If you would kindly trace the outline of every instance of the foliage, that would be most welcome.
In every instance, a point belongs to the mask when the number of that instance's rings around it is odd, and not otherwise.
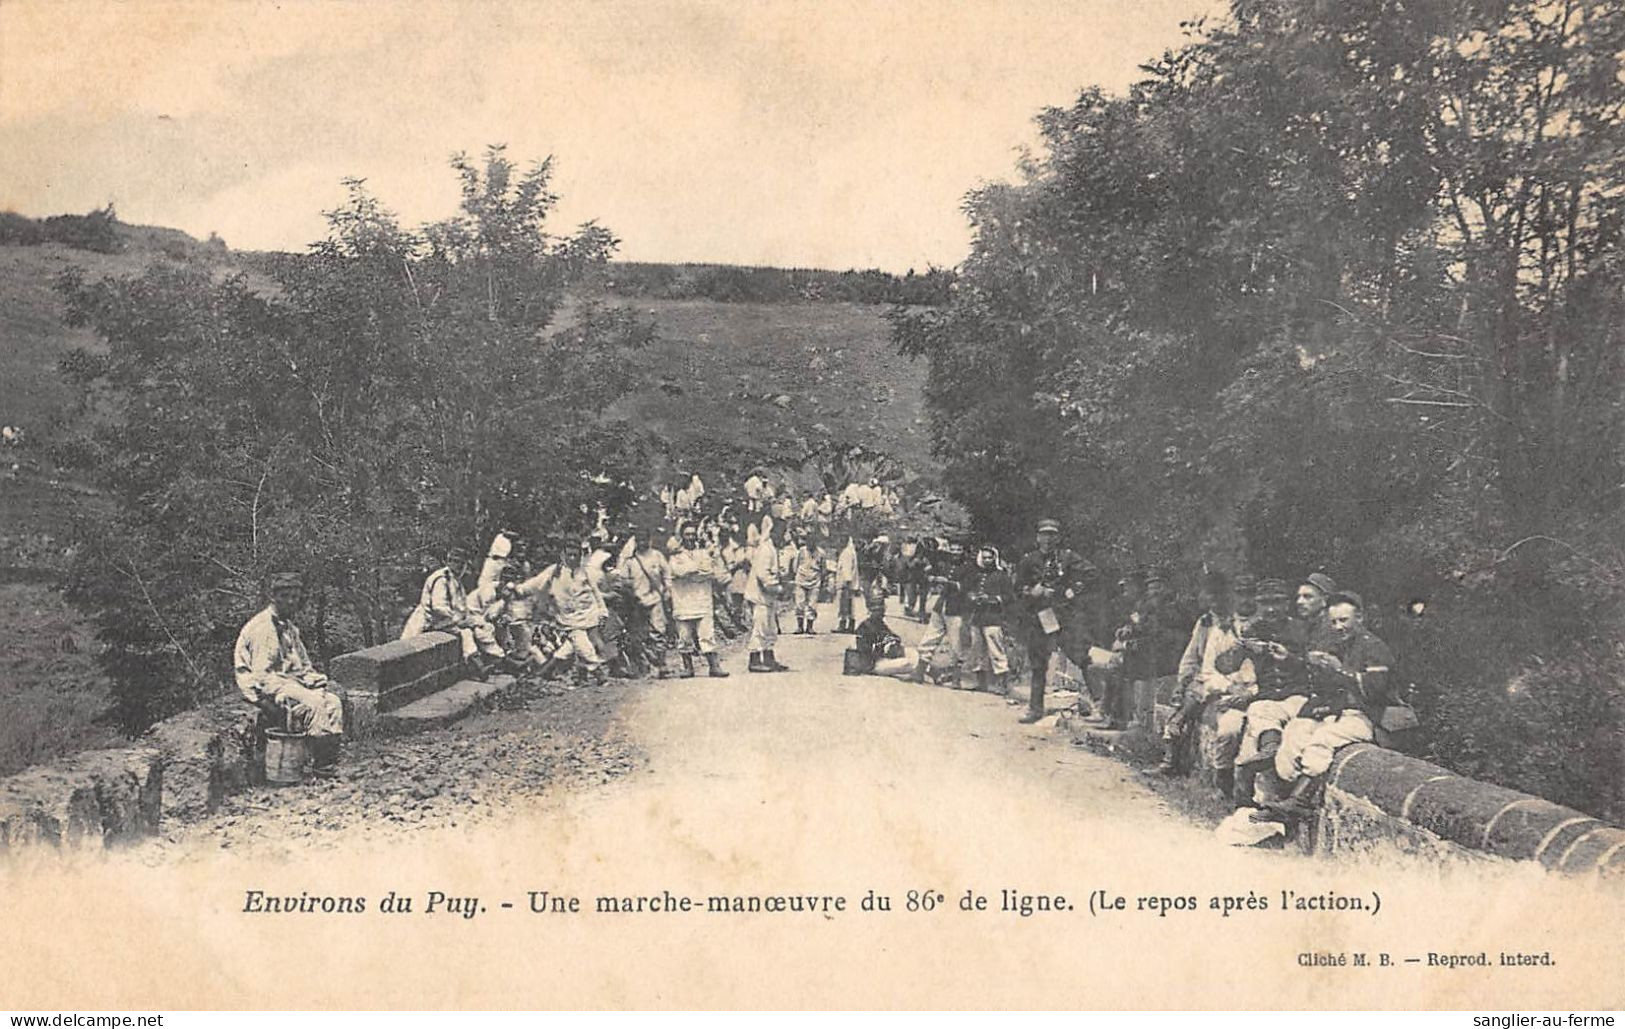
[[[709,299],[725,303],[815,301],[869,304],[932,305],[945,303],[953,277],[951,270],[932,267],[922,274],[911,269],[902,277],[875,269],[836,272],[817,269],[760,267],[702,264],[671,264],[615,262],[608,271],[605,287],[615,295],[657,297],[667,299]]]
[[[114,254],[124,248],[116,229],[119,224],[113,205],[81,215],[59,215],[37,220],[8,211],[0,212],[0,245],[37,245],[54,242],[78,249]]]
[[[628,386],[619,371],[651,332],[627,312],[587,302],[566,327],[552,324],[567,289],[605,264],[617,243],[608,231],[589,222],[567,237],[548,235],[545,221],[554,204],[546,161],[522,171],[493,147],[480,164],[455,156],[463,198],[458,216],[411,233],[356,181],[349,181],[349,202],[327,215],[329,233],[306,258],[271,265],[275,290],[257,293],[241,274],[218,279],[199,267],[155,264],[138,277],[91,282],[71,271],[60,283],[72,323],[90,325],[108,344],[105,353],[77,350],[62,365],[91,408],[110,413],[88,442],[94,477],[118,501],[115,514],[80,526],[71,597],[94,613],[124,724],[135,729],[221,687],[236,630],[257,606],[263,575],[278,566],[304,570],[309,590],[306,640],[325,655],[396,632],[403,605],[415,601],[419,573],[459,544],[479,553],[497,528],[585,530],[595,504],[624,505],[644,441],[600,417]]]
[[[1008,543],[1026,538],[1035,512],[1053,511],[1106,562],[1158,561],[1191,573],[1203,563],[1292,576],[1320,567],[1366,594],[1376,622],[1398,633],[1397,603],[1425,597],[1436,632],[1428,648],[1402,655],[1426,690],[1435,750],[1485,775],[1601,814],[1625,814],[1625,733],[1617,641],[1625,595],[1620,484],[1625,481],[1622,211],[1621,47],[1625,47],[1625,8],[1601,3],[1236,0],[1224,25],[1191,24],[1187,44],[1143,66],[1147,77],[1121,98],[1086,89],[1072,106],[1039,115],[1044,147],[1025,162],[1023,181],[978,189],[965,203],[976,236],[947,307],[895,313],[894,338],[904,353],[926,357],[934,449],[946,461],[945,482],[983,532]],[[1508,743],[1529,736],[1569,743],[1538,761]]]

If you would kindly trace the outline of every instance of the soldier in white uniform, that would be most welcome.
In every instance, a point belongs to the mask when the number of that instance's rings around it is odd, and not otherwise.
[[[701,538],[697,525],[690,520],[679,527],[680,547],[670,558],[671,590],[674,616],[679,630],[679,649],[685,678],[694,676],[693,656],[697,653],[705,657],[711,677],[727,677],[728,673],[721,669],[715,641],[713,585],[728,582],[729,574],[722,557],[714,545]]]
[[[752,622],[749,638],[750,659],[749,668],[750,672],[775,672],[789,669],[777,661],[774,652],[777,636],[777,606],[785,596],[788,587],[786,574],[781,564],[779,539],[784,535],[783,525],[768,517],[763,519],[762,536],[752,555],[750,573],[747,580],[746,599],[751,605]]]
[[[273,704],[285,711],[289,728],[297,732],[302,727],[310,739],[317,772],[328,775],[336,766],[339,742],[344,731],[342,698],[325,675],[315,670],[293,619],[303,599],[303,581],[297,573],[284,572],[273,575],[269,584],[270,604],[242,626],[234,650],[235,681],[245,698],[254,705]]]
[[[408,618],[401,635],[403,640],[430,631],[443,631],[457,634],[461,638],[463,658],[474,668],[476,676],[484,678],[505,655],[493,629],[480,612],[470,609],[466,592],[455,569],[466,568],[467,560],[463,553],[454,551],[448,564],[430,573],[424,584],[417,607]]]

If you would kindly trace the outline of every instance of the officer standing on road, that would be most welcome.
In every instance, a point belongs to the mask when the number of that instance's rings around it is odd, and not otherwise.
[[[1029,658],[1031,685],[1028,710],[1020,720],[1024,725],[1036,722],[1045,716],[1045,698],[1050,656],[1063,646],[1063,638],[1076,645],[1067,647],[1070,656],[1084,666],[1088,661],[1086,641],[1079,634],[1087,635],[1085,600],[1093,569],[1081,555],[1060,545],[1060,524],[1052,519],[1041,519],[1037,525],[1037,549],[1025,555],[1017,565],[1015,587],[1023,609],[1023,627]]]

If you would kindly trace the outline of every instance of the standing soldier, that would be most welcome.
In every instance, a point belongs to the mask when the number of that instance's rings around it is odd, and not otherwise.
[[[768,517],[763,519],[763,535],[752,555],[745,596],[751,607],[751,629],[748,643],[750,654],[748,670],[756,673],[786,671],[789,667],[779,663],[774,654],[777,635],[776,607],[786,590],[786,576],[781,563],[779,540],[783,535],[783,525]]]
[[[797,634],[807,635],[814,634],[818,595],[825,571],[825,555],[823,549],[814,542],[805,524],[795,530],[799,545],[795,560],[794,578],[795,590],[795,609],[797,624]]]
[[[1076,641],[1072,648],[1085,666],[1088,662],[1085,596],[1092,569],[1081,555],[1060,545],[1060,524],[1052,519],[1041,519],[1037,526],[1037,549],[1023,556],[1016,569],[1016,589],[1024,609],[1023,627],[1029,656],[1031,685],[1028,710],[1019,721],[1024,724],[1036,723],[1046,715],[1044,702],[1050,657],[1061,645],[1063,634]]]
[[[681,547],[670,559],[673,610],[679,633],[679,650],[685,678],[695,675],[693,658],[696,653],[703,655],[708,665],[710,677],[727,677],[728,673],[721,669],[716,649],[714,628],[713,585],[727,581],[728,575],[720,553],[701,538],[697,525],[690,521],[684,523],[679,530]]]
[[[655,542],[655,534],[651,533],[643,547],[639,548],[635,537],[628,538],[615,568],[630,586],[642,613],[650,663],[654,665],[658,678],[666,678],[668,674],[665,661],[668,626],[665,609],[670,600],[671,573],[667,559]]]
[[[940,684],[958,685],[958,674],[963,652],[963,607],[961,593],[961,579],[965,575],[963,546],[958,540],[950,540],[946,547],[928,552],[920,589],[923,596],[920,609],[928,627],[918,647],[920,662],[915,671],[915,682],[924,681],[938,652],[946,648],[949,658],[949,667],[936,681]]]
[[[837,632],[848,633],[856,631],[853,603],[854,594],[860,589],[859,556],[855,537],[848,532],[845,545],[838,556],[835,577],[835,586],[837,597]]]
[[[974,570],[968,572],[963,584],[963,597],[970,623],[970,653],[978,691],[1005,694],[1008,690],[1007,676],[1010,670],[1004,632],[1006,612],[1014,606],[1014,589],[1009,576],[1000,566],[998,551],[989,544],[978,549]]]

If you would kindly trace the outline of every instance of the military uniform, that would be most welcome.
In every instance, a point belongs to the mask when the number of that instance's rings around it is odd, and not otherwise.
[[[1095,571],[1092,565],[1073,550],[1058,545],[1047,553],[1040,549],[1027,553],[1017,564],[1014,583],[1021,608],[1021,629],[1029,655],[1031,683],[1027,721],[1043,717],[1050,657],[1059,649],[1082,668],[1089,663],[1088,647],[1095,644],[1089,626],[1091,619],[1086,599]],[[1040,532],[1059,532],[1059,526],[1051,520],[1040,521]]]

